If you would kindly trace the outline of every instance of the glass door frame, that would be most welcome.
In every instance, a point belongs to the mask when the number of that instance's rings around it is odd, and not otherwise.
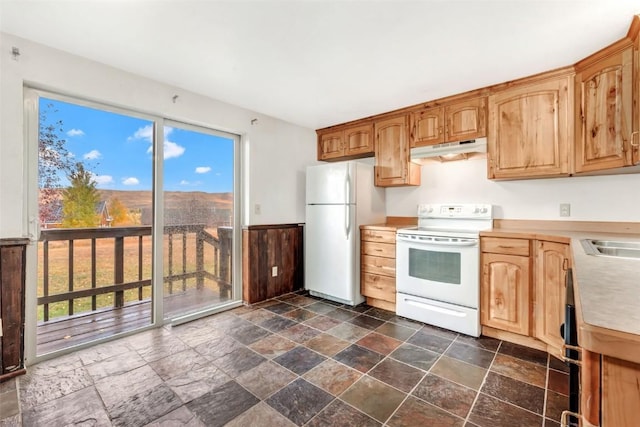
[[[241,236],[243,188],[240,181],[242,174],[243,139],[241,135],[216,130],[204,125],[192,124],[130,109],[120,108],[107,104],[66,95],[41,88],[36,85],[25,85],[23,98],[24,142],[24,176],[26,180],[26,193],[23,199],[23,229],[27,231],[31,243],[27,246],[26,265],[24,354],[26,366],[82,349],[168,324],[177,325],[242,305],[242,241]],[[151,121],[154,129],[152,161],[152,209],[153,213],[152,230],[152,312],[151,321],[148,326],[98,339],[61,350],[37,356],[37,309],[38,245],[40,230],[38,218],[38,156],[39,134],[39,101],[41,97],[52,99]],[[233,225],[232,274],[232,295],[230,301],[217,306],[180,317],[169,319],[163,319],[163,240],[164,218],[162,206],[164,206],[163,175],[164,149],[164,126],[172,123],[184,127],[221,135],[234,140]]]
[[[232,280],[231,299],[221,304],[195,312],[163,320],[163,298],[154,298],[154,302],[159,309],[153,311],[156,316],[155,321],[160,324],[164,322],[173,325],[178,325],[242,305],[242,264],[241,207],[240,203],[242,199],[240,182],[241,172],[241,136],[236,134],[217,130],[205,126],[188,123],[183,121],[168,119],[164,119],[157,123],[154,131],[157,136],[156,140],[157,146],[156,158],[163,159],[164,137],[164,127],[168,126],[226,138],[234,140],[233,191],[233,218],[232,259],[231,268]],[[162,201],[154,200],[156,208],[154,215],[154,229],[163,230],[164,224],[164,197]],[[156,182],[163,182],[164,163],[157,160],[156,177]],[[154,260],[163,260],[163,245],[154,246]],[[154,277],[162,277],[164,264],[158,261],[154,267]],[[164,298],[162,282],[159,287],[153,287],[154,291],[158,291]],[[154,198],[165,191],[154,192]],[[158,241],[163,242],[161,234]]]

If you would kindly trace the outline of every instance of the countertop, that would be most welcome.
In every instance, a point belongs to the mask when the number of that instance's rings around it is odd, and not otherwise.
[[[630,361],[640,364],[640,260],[588,255],[584,251],[580,240],[589,238],[619,241],[640,241],[640,234],[630,233],[619,233],[530,229],[494,229],[481,232],[481,236],[523,238],[554,241],[571,244],[574,280],[574,287],[577,295],[578,327],[578,338],[580,346],[588,350]]]

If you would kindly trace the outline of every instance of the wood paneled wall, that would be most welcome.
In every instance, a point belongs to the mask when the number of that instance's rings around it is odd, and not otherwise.
[[[251,226],[243,230],[243,299],[246,303],[251,304],[301,289],[304,284],[303,265],[303,226],[298,224],[285,224],[281,225],[271,225]],[[274,267],[277,267],[277,275],[272,275]]]

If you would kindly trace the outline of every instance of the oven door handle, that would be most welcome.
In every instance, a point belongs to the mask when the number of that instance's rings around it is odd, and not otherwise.
[[[457,241],[426,239],[418,237],[419,238],[413,238],[403,235],[397,235],[396,240],[404,242],[410,242],[415,244],[424,246],[428,245],[433,246],[446,246],[461,247],[478,246],[478,239],[466,239]]]

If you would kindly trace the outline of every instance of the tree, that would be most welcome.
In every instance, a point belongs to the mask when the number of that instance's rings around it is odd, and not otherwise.
[[[109,214],[112,219],[111,224],[114,225],[127,225],[130,221],[128,209],[126,207],[117,197],[114,197],[109,200],[108,207]]]
[[[59,201],[61,191],[60,182],[60,173],[68,175],[74,172],[75,164],[71,155],[66,148],[66,140],[61,137],[64,133],[62,120],[50,122],[48,117],[55,112],[52,104],[47,104],[47,111],[41,111],[39,119],[38,171],[39,189],[39,219],[42,224],[53,218],[55,210],[59,208]]]
[[[89,227],[95,227],[98,222],[98,216],[96,212],[96,207],[99,201],[99,195],[96,189],[96,183],[91,173],[85,169],[82,163],[79,162],[75,164],[75,171],[70,174],[68,178],[72,185],[62,191],[63,201],[63,217],[62,226],[66,228]]]

